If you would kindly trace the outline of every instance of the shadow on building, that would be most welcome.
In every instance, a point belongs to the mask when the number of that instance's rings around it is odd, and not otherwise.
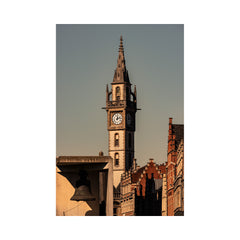
[[[137,192],[135,188],[135,215],[138,216],[161,216],[162,204],[162,179],[154,179],[153,173],[152,173],[150,178],[149,179],[146,173],[146,180],[145,197],[143,193],[143,188],[141,184],[140,187],[140,196],[137,195]]]

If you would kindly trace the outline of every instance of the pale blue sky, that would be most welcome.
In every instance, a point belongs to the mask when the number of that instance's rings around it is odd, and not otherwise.
[[[131,83],[137,87],[137,104],[142,110],[137,112],[136,117],[135,148],[135,155],[138,164],[142,166],[146,164],[150,158],[154,158],[154,162],[161,163],[167,160],[167,147],[168,121],[169,117],[173,117],[173,123],[183,124],[183,25],[57,25],[56,39],[57,69],[57,155],[97,155],[101,149],[106,156],[108,154],[107,137],[107,112],[101,108],[105,106],[105,95],[106,83],[110,86],[117,61],[120,35],[124,36],[123,40],[126,63]]]

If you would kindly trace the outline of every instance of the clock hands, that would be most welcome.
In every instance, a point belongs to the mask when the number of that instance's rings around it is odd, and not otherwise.
[[[113,115],[113,120],[114,124],[120,124],[122,121],[122,117],[120,113],[117,113]]]

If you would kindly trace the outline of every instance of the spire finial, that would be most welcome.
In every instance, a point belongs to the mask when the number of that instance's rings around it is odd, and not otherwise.
[[[123,50],[123,43],[122,34],[120,37],[120,41],[119,52],[123,52],[124,48]]]

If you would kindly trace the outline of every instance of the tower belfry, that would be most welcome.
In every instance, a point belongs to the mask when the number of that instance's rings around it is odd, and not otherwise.
[[[132,167],[134,155],[134,143],[135,121],[135,115],[137,110],[136,91],[136,85],[134,88],[134,92],[132,92],[127,69],[126,68],[122,36],[121,35],[119,49],[118,53],[117,66],[114,73],[113,80],[111,84],[111,90],[109,90],[107,84],[106,91],[106,109],[107,113],[108,133],[108,148],[109,154],[113,159],[113,183],[115,188],[117,189],[120,183],[121,178],[121,174],[128,170]]]

